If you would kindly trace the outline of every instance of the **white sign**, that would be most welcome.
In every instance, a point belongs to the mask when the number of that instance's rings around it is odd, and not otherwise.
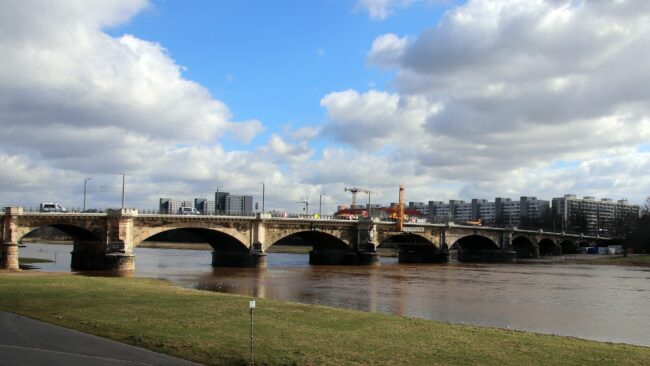
[[[249,303],[249,307],[250,309],[254,309],[256,307],[256,303],[255,300],[251,300]]]
[[[425,228],[423,227],[403,227],[403,231],[406,232],[425,232]]]

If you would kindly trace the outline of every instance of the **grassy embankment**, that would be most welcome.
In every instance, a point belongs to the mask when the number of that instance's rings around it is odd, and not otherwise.
[[[44,263],[48,263],[53,262],[53,260],[37,258],[32,258],[20,257],[19,260],[19,265],[27,264]]]
[[[259,299],[255,315],[255,351],[257,364],[278,365],[459,365],[477,364],[492,365],[545,365],[552,364],[575,365],[595,364],[606,365],[645,365],[650,359],[650,348],[594,342],[570,338],[451,324],[263,299]],[[14,274],[0,274],[0,309],[9,311],[209,365],[234,365],[247,363],[249,334],[248,297],[183,289],[158,280],[127,278],[110,278],[28,274]]]

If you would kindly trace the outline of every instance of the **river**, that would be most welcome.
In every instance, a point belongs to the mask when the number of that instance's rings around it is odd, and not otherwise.
[[[457,263],[424,265],[398,264],[395,258],[383,258],[380,266],[361,267],[343,266],[309,266],[307,254],[268,253],[268,269],[238,268],[212,268],[210,251],[135,248],[136,264],[135,276],[167,279],[182,286],[198,289],[345,308],[457,323],[461,323],[571,336],[595,340],[650,346],[650,269],[638,267],[556,264],[463,264]],[[28,244],[26,248],[20,248],[21,257],[56,259],[55,263],[34,264],[41,270],[69,272],[71,245]]]

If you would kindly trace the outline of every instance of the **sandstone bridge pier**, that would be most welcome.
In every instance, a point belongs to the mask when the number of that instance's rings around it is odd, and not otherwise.
[[[73,238],[71,268],[75,270],[134,270],[136,263],[134,249],[144,241],[160,233],[177,230],[189,232],[201,238],[212,246],[212,266],[266,267],[266,252],[272,245],[292,236],[298,236],[313,246],[308,259],[311,264],[360,265],[379,264],[379,257],[375,249],[382,244],[389,244],[398,247],[400,263],[431,263],[448,261],[450,250],[458,250],[460,261],[514,261],[518,258],[527,258],[573,251],[579,246],[605,245],[609,239],[553,232],[522,230],[515,228],[499,228],[422,223],[407,223],[398,233],[395,223],[376,220],[354,220],[277,218],[264,213],[251,217],[198,215],[194,216],[140,214],[134,209],[110,209],[105,213],[38,213],[26,212],[20,207],[6,207],[4,213],[0,214],[0,269],[18,270],[19,245],[25,235],[42,227],[55,227]]]

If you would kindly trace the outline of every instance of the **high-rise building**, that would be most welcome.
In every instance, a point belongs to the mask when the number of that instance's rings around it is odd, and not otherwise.
[[[216,192],[215,195],[215,214],[223,214],[225,213],[226,203],[226,197],[230,195],[229,194],[228,192]]]
[[[237,195],[232,195],[227,192],[219,192],[215,194],[215,208],[219,214],[232,215],[239,215],[248,216],[253,214],[253,196]]]
[[[249,216],[253,214],[253,197],[242,195],[232,195],[227,192],[219,192],[215,194],[215,201],[210,201],[205,198],[195,198],[193,202],[189,201],[174,200],[170,198],[160,198],[160,212],[168,214],[177,214],[180,207],[195,207],[201,214],[210,215],[216,214]]]
[[[204,198],[195,198],[194,201],[194,206],[201,214],[206,215],[210,215],[215,214],[215,203],[214,201],[210,201]]]
[[[428,216],[431,220],[438,221],[451,220],[452,218],[450,215],[449,204],[442,201],[428,201],[429,209],[429,216]]]
[[[159,198],[159,209],[160,213],[165,214],[177,214],[180,207],[194,207],[191,201],[174,200],[171,198]]]
[[[451,200],[447,203],[440,201],[429,201],[428,206],[428,217],[435,221],[451,220],[452,221],[471,221],[480,220],[486,225],[509,225],[518,226],[524,222],[531,226],[538,226],[544,223],[543,219],[547,216],[550,210],[550,204],[548,201],[538,200],[534,197],[522,197],[517,202],[509,198],[502,198],[498,197],[493,203],[485,199],[479,199],[475,198],[468,202],[461,200]]]
[[[613,201],[612,199],[604,198],[599,201],[591,196],[587,196],[580,198],[573,194],[567,194],[562,197],[553,198],[552,203],[552,209],[553,217],[556,223],[556,228],[561,231],[607,236],[625,235],[639,216],[640,212],[640,206],[631,204],[626,200]]]
[[[409,202],[407,208],[408,209],[414,210],[419,212],[425,217],[429,217],[429,209],[430,211],[429,205],[423,202]]]

